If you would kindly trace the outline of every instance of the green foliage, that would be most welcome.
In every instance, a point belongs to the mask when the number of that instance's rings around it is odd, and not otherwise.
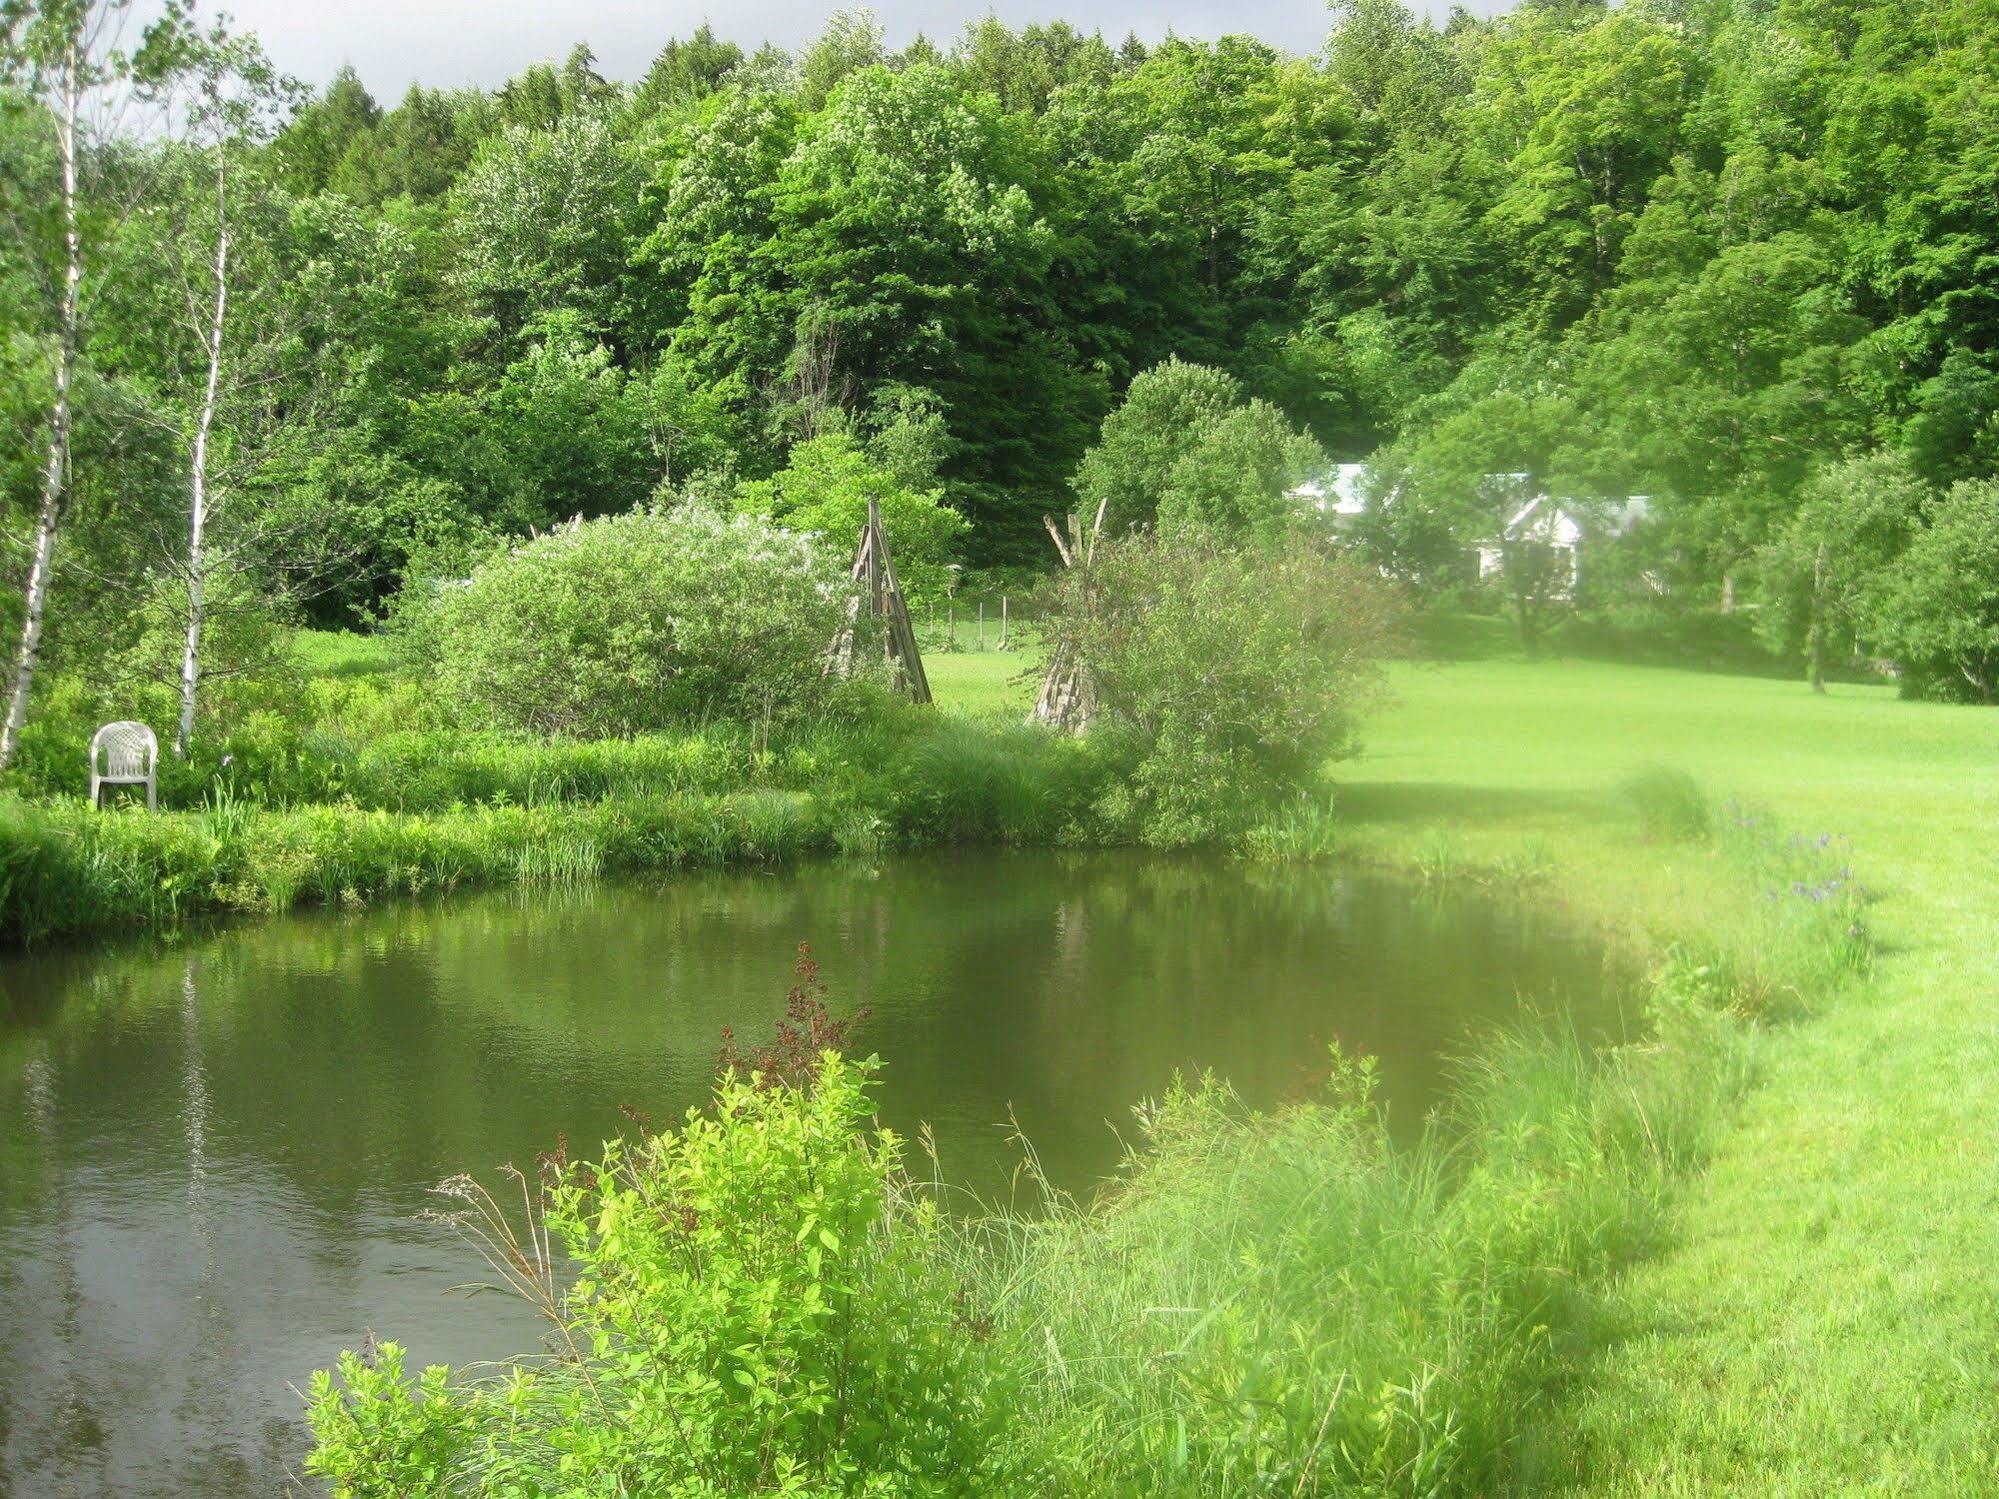
[[[554,312],[568,313],[601,338],[627,325],[630,316],[629,247],[638,232],[637,173],[629,152],[603,114],[586,110],[565,114],[545,130],[518,124],[486,141],[453,190],[453,208],[464,248],[458,271],[466,290],[506,334],[532,332]]]
[[[1908,684],[1918,692],[1988,703],[1999,701],[1999,480],[1958,482],[1934,507],[1924,528],[1883,580],[1875,605],[1872,635],[1903,668]]]
[[[1703,838],[1720,885],[1748,918],[1700,950],[1671,947],[1650,977],[1639,1040],[1589,1047],[1559,1025],[1526,1024],[1476,1042],[1442,1111],[1416,1139],[1392,1133],[1373,1099],[1374,1063],[1332,1049],[1321,1086],[1279,1114],[1256,1114],[1206,1076],[1136,1109],[1135,1146],[1115,1179],[1086,1203],[1052,1193],[1034,1210],[948,1219],[904,1180],[895,1142],[869,1123],[868,1064],[842,1061],[808,981],[793,998],[790,1042],[760,1053],[675,1131],[612,1144],[601,1162],[559,1168],[526,1232],[470,1181],[450,1183],[505,1279],[549,1312],[559,1358],[516,1362],[483,1377],[408,1376],[393,1344],[347,1360],[313,1385],[314,1467],[342,1493],[439,1492],[728,1492],[1286,1494],[1482,1493],[1534,1480],[1520,1437],[1574,1358],[1616,1318],[1619,1274],[1663,1244],[1683,1181],[1706,1167],[1752,1077],[1753,1021],[1778,991],[1810,1004],[1863,969],[1868,943],[1836,840],[1790,837],[1730,806]],[[1779,878],[1816,886],[1758,896]],[[1670,794],[1707,806],[1689,783]]]
[[[996,1437],[1010,1410],[988,1368],[960,1290],[939,1272],[940,1215],[902,1175],[902,1142],[871,1124],[873,1062],[850,1062],[827,1050],[803,1079],[725,1074],[708,1109],[691,1111],[678,1129],[607,1144],[600,1162],[561,1166],[519,1238],[483,1190],[462,1178],[445,1189],[466,1200],[496,1271],[542,1304],[569,1358],[518,1362],[499,1375],[451,1384],[440,1369],[406,1381],[396,1349],[377,1365],[348,1354],[337,1386],[324,1370],[314,1379],[311,1414],[317,1445],[308,1466],[344,1497],[413,1493],[613,1495],[633,1490],[677,1494],[952,1494],[984,1491],[1002,1482]],[[575,1278],[558,1291],[552,1246],[559,1246]]]
[[[1627,780],[1624,791],[1637,813],[1641,827],[1648,836],[1663,841],[1694,841],[1706,838],[1714,826],[1717,816],[1705,792],[1691,776],[1668,768],[1653,767]]]
[[[1814,477],[1805,489],[1790,523],[1758,557],[1764,602],[1760,624],[1765,635],[1781,652],[1804,656],[1812,684],[1822,688],[1827,658],[1837,652],[1849,655],[1862,633],[1885,572],[1907,547],[1918,524],[1926,496],[1924,488],[1898,457],[1881,454],[1832,466]]]
[[[1083,456],[1072,482],[1084,512],[1092,517],[1102,505],[1107,529],[1113,533],[1152,523],[1175,466],[1188,451],[1197,434],[1223,419],[1241,400],[1240,384],[1223,370],[1173,359],[1135,377],[1120,404],[1105,417],[1099,441]]]
[[[849,436],[835,433],[796,445],[790,452],[788,465],[770,479],[743,485],[736,496],[740,510],[766,517],[790,529],[817,535],[830,555],[850,554],[861,533],[870,499],[878,505],[899,576],[908,595],[925,599],[942,593],[947,569],[968,527],[963,517],[943,505],[940,492],[911,490],[887,465],[875,462]]]
[[[845,613],[839,570],[810,540],[749,516],[727,518],[691,505],[663,513],[643,512],[582,523],[488,559],[460,586],[443,586],[411,623],[411,649],[439,697],[472,720],[501,727],[586,737],[642,733],[724,718],[763,723],[797,720],[814,712],[830,690],[821,672],[825,647]]]
[[[1300,526],[1302,514],[1287,492],[1325,468],[1325,454],[1311,438],[1293,429],[1280,412],[1262,400],[1251,400],[1198,433],[1174,463],[1158,499],[1157,524],[1162,534],[1187,534],[1206,529],[1223,535],[1271,541]]]
[[[1097,1204],[978,1224],[970,1273],[998,1311],[999,1353],[1024,1371],[1035,1401],[1020,1419],[1018,1440],[1041,1458],[1047,1494],[1429,1494],[1489,1491],[1508,1479],[1510,1433],[1593,1309],[1583,1291],[1656,1240],[1675,1179],[1702,1163],[1747,1081],[1740,1036],[1711,1010],[1662,1011],[1660,1030],[1648,1045],[1591,1057],[1569,1037],[1530,1030],[1485,1039],[1461,1075],[1448,1119],[1412,1149],[1396,1145],[1371,1099],[1372,1064],[1333,1052],[1328,1083],[1311,1101],[1269,1117],[1247,1111],[1221,1084],[1206,1078],[1139,1110],[1140,1143],[1116,1187]]]
[[[269,705],[201,745],[196,756],[162,762],[161,814],[90,810],[82,801],[86,740],[101,718],[67,683],[32,732],[12,783],[41,796],[0,795],[0,943],[29,944],[57,935],[172,924],[215,912],[281,912],[302,904],[353,905],[485,885],[575,883],[595,876],[736,863],[779,863],[831,851],[875,853],[947,843],[1037,845],[1120,837],[1094,814],[1105,790],[1130,768],[1109,743],[1081,742],[1016,725],[985,725],[864,692],[847,695],[841,713],[774,737],[747,725],[720,725],[692,734],[584,741],[401,727],[423,709],[405,686],[385,690],[367,682],[314,685],[308,721]]]
[[[1200,530],[1185,536],[1136,535],[1102,543],[1091,566],[1066,579],[1056,648],[1074,651],[1089,674],[1106,729],[1135,741],[1135,769],[1105,807],[1106,815],[1157,844],[1182,845],[1239,837],[1286,797],[1314,789],[1325,759],[1351,752],[1361,710],[1393,634],[1396,610],[1384,587],[1360,563],[1300,539],[1275,548],[1236,548]]]
[[[584,48],[489,91],[412,89],[387,111],[344,69],[264,147],[238,151],[231,170],[272,209],[237,235],[231,333],[247,339],[213,444],[237,513],[271,521],[252,576],[268,593],[306,593],[321,625],[374,613],[432,547],[631,508],[660,491],[715,496],[819,459],[791,450],[845,432],[909,494],[937,493],[967,524],[950,549],[974,566],[1047,562],[1040,516],[1107,499],[1114,530],[1156,519],[1264,529],[1280,492],[1322,457],[1376,457],[1367,545],[1398,574],[1449,588],[1495,528],[1489,473],[1578,505],[1648,494],[1656,522],[1636,569],[1699,604],[1775,573],[1814,475],[1855,453],[1899,453],[1927,486],[1981,477],[1997,449],[1999,305],[1983,288],[1999,234],[1986,19],[1971,0],[1721,9],[1695,18],[1560,5],[1435,25],[1385,0],[1341,7],[1322,56],[1292,59],[1248,37],[1115,48],[1060,23],[1013,30],[995,20],[892,56],[866,17],[842,17],[794,60],[700,30],[669,42],[635,90],[608,83]],[[50,645],[87,641],[150,585],[144,537],[173,512],[187,390],[172,265],[198,268],[212,196],[182,144],[86,142],[86,322],[75,458]],[[4,324],[19,335],[0,355],[0,473],[30,494],[46,415],[59,192],[48,103],[22,95],[6,113]],[[1511,567],[1523,636],[1537,636],[1548,568]],[[11,36],[17,94],[56,31]]]
[[[1093,518],[1101,506],[1106,529],[1113,534],[1153,523],[1165,534],[1208,528],[1232,536],[1278,537],[1297,523],[1296,509],[1285,493],[1325,466],[1325,455],[1310,438],[1295,430],[1276,408],[1258,399],[1245,400],[1239,384],[1225,371],[1172,359],[1136,377],[1121,404],[1105,418],[1099,442],[1084,455],[1072,482],[1085,514]]]

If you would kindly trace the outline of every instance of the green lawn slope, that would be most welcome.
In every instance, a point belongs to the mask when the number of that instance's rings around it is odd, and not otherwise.
[[[1885,687],[1836,687],[1822,698],[1783,682],[1589,663],[1490,660],[1403,668],[1394,705],[1372,726],[1365,757],[1342,768],[1345,807],[1362,841],[1453,837],[1489,854],[1519,839],[1647,908],[1617,913],[1637,926],[1680,924],[1662,851],[1636,846],[1603,811],[1616,784],[1655,766],[1687,771],[1712,793],[1771,810],[1789,829],[1848,838],[1854,868],[1879,896],[1872,918],[1879,952],[1870,982],[1763,1038],[1760,1081],[1717,1159],[1687,1193],[1671,1246],[1634,1269],[1613,1299],[1620,1322],[1544,1420],[1525,1468],[1538,1485],[1612,1494],[1999,1493],[1999,1483],[1999,1145],[1999,713],[1901,702]]]
[[[1695,852],[1635,836],[1623,786],[1657,769],[1681,771],[1749,817],[1766,811],[1797,835],[1845,838],[1855,872],[1874,892],[1875,966],[1867,983],[1770,1026],[1758,1041],[1758,1082],[1716,1159],[1684,1192],[1669,1242],[1608,1289],[1609,1322],[1574,1361],[1574,1378],[1529,1419],[1517,1467],[1531,1490],[1611,1494],[1999,1493],[1999,927],[1999,712],[1902,702],[1887,686],[1836,686],[1823,697],[1789,682],[1599,663],[1486,658],[1400,666],[1360,757],[1337,768],[1342,825],[1352,853],[1437,873],[1457,867],[1549,871],[1550,897],[1580,901],[1604,924],[1656,947],[1729,919]],[[1025,707],[1026,693],[995,668],[1006,657],[935,656],[930,675],[946,708]]]

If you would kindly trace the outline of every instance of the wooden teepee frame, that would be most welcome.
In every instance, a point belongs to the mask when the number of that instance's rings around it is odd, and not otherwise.
[[[1096,713],[1095,685],[1079,655],[1073,635],[1062,628],[1058,620],[1048,668],[1029,720],[1079,734],[1087,731]],[[1099,504],[1094,520],[1086,536],[1079,513],[1067,516],[1068,536],[1066,540],[1051,515],[1042,518],[1065,568],[1078,573],[1080,589],[1077,596],[1083,610],[1091,608],[1090,570],[1104,521],[1108,496]]]
[[[852,672],[856,657],[856,638],[860,609],[865,601],[871,617],[885,621],[884,648],[895,684],[918,704],[930,704],[933,700],[875,499],[871,498],[850,576],[859,587],[849,604],[847,620],[829,646],[824,673],[844,677]]]

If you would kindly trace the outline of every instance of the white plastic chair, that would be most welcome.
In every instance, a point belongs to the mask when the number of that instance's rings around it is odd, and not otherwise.
[[[156,811],[156,775],[158,744],[155,734],[146,724],[133,721],[119,721],[103,725],[93,736],[90,746],[90,795],[94,807],[102,806],[102,792],[107,788],[144,785],[148,811]]]

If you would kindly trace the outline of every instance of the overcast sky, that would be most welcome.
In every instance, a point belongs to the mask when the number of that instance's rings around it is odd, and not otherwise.
[[[734,0],[725,7],[700,0],[203,0],[205,15],[225,11],[259,35],[278,67],[312,84],[323,84],[342,63],[351,63],[377,98],[389,104],[414,80],[429,86],[496,85],[536,60],[561,58],[579,40],[590,44],[606,77],[628,81],[641,77],[663,42],[708,20],[718,33],[751,48],[766,39],[790,50],[817,31],[838,0]],[[873,6],[893,47],[904,43],[920,30],[941,41],[957,36],[967,21],[993,11],[1011,25],[1062,18],[1085,29],[1100,28],[1114,43],[1130,30],[1151,41],[1170,29],[1192,38],[1247,31],[1288,50],[1309,51],[1321,45],[1329,16],[1322,0],[1000,0],[881,0]]]

